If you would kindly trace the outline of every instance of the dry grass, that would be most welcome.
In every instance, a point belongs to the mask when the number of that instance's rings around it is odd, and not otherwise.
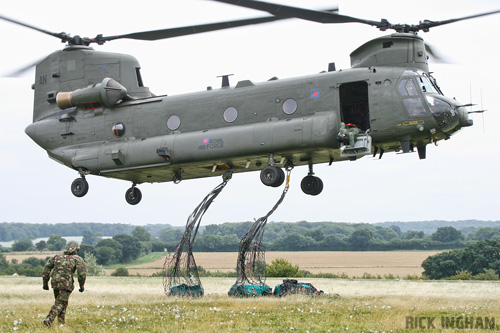
[[[376,251],[362,252],[348,251],[344,252],[332,251],[307,251],[305,252],[266,252],[266,261],[269,265],[275,258],[283,258],[298,266],[302,269],[314,273],[330,273],[340,275],[344,273],[350,277],[361,277],[365,273],[382,276],[390,274],[403,277],[410,275],[415,276],[420,276],[423,270],[421,264],[427,257],[440,252],[438,251],[400,251],[380,252]],[[234,271],[236,266],[237,252],[198,252],[194,254],[197,265],[202,266],[205,270],[213,272],[217,271],[226,272]],[[149,276],[163,269],[164,257],[153,262],[127,267],[131,275]],[[43,259],[60,252],[33,252],[6,253],[7,260],[17,259],[19,263],[30,256]],[[108,270],[108,275],[114,270]]]
[[[332,251],[312,252],[266,252],[266,261],[269,265],[275,258],[283,258],[300,267],[301,270],[306,270],[312,273],[331,273],[339,275],[344,273],[351,277],[361,277],[365,273],[383,276],[387,274],[404,277],[411,275],[420,276],[423,270],[421,264],[427,257],[439,253],[436,251],[414,251],[368,252],[340,252]],[[236,266],[237,252],[216,253],[206,252],[198,252],[194,254],[197,265],[201,266],[208,271],[219,271],[223,272],[234,271]],[[131,274],[149,275],[162,269],[164,261],[163,258],[153,262],[141,265],[127,267]]]
[[[488,317],[496,319],[500,305],[500,283],[490,282],[422,282],[406,281],[309,279],[316,287],[325,291],[327,295],[319,297],[296,296],[283,298],[268,297],[264,298],[230,298],[226,294],[235,279],[217,278],[206,278],[202,280],[206,293],[205,297],[196,299],[165,297],[161,278],[120,278],[102,277],[88,279],[84,294],[76,292],[71,296],[67,316],[67,324],[63,327],[55,327],[54,331],[67,332],[83,331],[98,332],[125,332],[136,331],[159,332],[243,332],[281,332],[285,331],[336,332],[343,331],[360,332],[405,331],[407,317],[435,317],[436,330],[440,329],[440,318]],[[51,292],[42,291],[40,278],[0,277],[0,331],[4,332],[16,330],[34,332],[46,331],[41,322],[46,315],[53,301]],[[279,283],[279,279],[268,279],[267,284],[273,286]]]
[[[4,253],[6,258],[10,263],[12,259],[15,259],[20,263],[24,260],[28,258],[33,257],[40,259],[44,259],[47,257],[53,256],[53,255],[62,253],[60,252],[62,251],[51,252],[53,251],[42,251],[44,252],[36,251],[28,251],[24,252],[12,252]]]

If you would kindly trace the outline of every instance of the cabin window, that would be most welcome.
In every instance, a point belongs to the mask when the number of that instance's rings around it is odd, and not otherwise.
[[[169,117],[167,121],[167,128],[173,131],[177,130],[180,126],[181,122],[180,117],[176,115],[173,115]]]
[[[296,101],[294,99],[290,98],[284,101],[282,105],[282,109],[284,113],[290,115],[296,112],[297,111],[298,105]]]
[[[113,124],[112,131],[115,137],[121,137],[124,135],[125,131],[125,127],[123,123],[118,123],[114,125]]]
[[[223,117],[226,122],[231,123],[235,121],[237,119],[238,113],[237,109],[233,107],[227,107],[224,112]]]

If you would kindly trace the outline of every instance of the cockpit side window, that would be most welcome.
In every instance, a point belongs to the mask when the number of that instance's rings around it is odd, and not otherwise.
[[[415,84],[413,80],[414,79],[408,78],[410,79],[405,79],[401,80],[398,87],[399,91],[402,96],[414,96],[418,95],[418,92]]]
[[[426,112],[423,104],[419,96],[414,98],[407,98],[403,100],[405,106],[410,116],[422,116],[426,114]]]
[[[144,86],[141,74],[140,69],[139,67],[136,67],[136,72],[137,82],[139,87],[144,87]]]
[[[403,100],[403,103],[406,109],[410,116],[422,116],[426,114],[426,111],[421,99],[417,85],[412,77],[401,79],[398,85],[398,90]],[[420,76],[415,79],[419,80]]]

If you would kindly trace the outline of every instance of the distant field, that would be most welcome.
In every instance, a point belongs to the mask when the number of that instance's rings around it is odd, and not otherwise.
[[[266,261],[269,265],[275,258],[283,258],[300,267],[301,270],[306,270],[312,273],[331,273],[340,275],[344,273],[351,277],[360,277],[365,273],[384,276],[386,274],[392,274],[395,276],[405,277],[409,275],[415,275],[420,276],[423,270],[421,264],[427,257],[440,252],[436,251],[406,251],[384,252],[339,252],[333,251],[311,252],[266,252]],[[193,254],[197,265],[209,271],[219,271],[226,272],[235,270],[237,257],[237,252],[220,253],[202,252],[198,252]],[[164,263],[164,257],[151,263],[128,267],[130,274],[150,275],[154,272],[161,270]]]
[[[45,259],[47,257],[62,253],[62,251],[54,251],[56,252],[46,251],[41,252],[39,251],[28,251],[24,252],[12,252],[4,253],[5,257],[10,263],[12,259],[15,259],[20,263],[24,260],[30,257],[33,257],[41,259]]]
[[[314,273],[331,273],[339,275],[344,273],[351,277],[361,277],[365,273],[382,276],[390,274],[396,276],[405,277],[409,275],[420,276],[423,271],[421,264],[427,257],[436,254],[440,251],[402,251],[380,252],[371,251],[367,252],[307,251],[303,252],[266,252],[266,261],[269,265],[275,258],[283,258],[298,266],[302,269]],[[198,252],[194,254],[196,263],[208,271],[216,271],[227,272],[235,270],[237,257],[237,252]],[[135,275],[149,276],[154,273],[162,270],[165,259],[165,255],[152,262],[127,267],[130,274]],[[6,253],[7,260],[16,259],[20,262],[29,257],[45,258],[60,252],[20,252],[20,253]],[[109,274],[113,271],[108,269]]]
[[[43,291],[40,278],[0,277],[0,332],[7,332],[85,332],[304,332],[442,332],[477,332],[481,331],[494,332],[499,330],[500,316],[500,282],[459,282],[364,280],[306,279],[327,294],[311,298],[307,296],[233,298],[227,296],[227,292],[234,282],[233,278],[204,278],[202,282],[205,290],[205,296],[201,298],[188,298],[168,297],[164,294],[162,279],[131,277],[124,278],[102,277],[89,277],[85,293],[74,292],[71,296],[64,326],[48,330],[41,324],[53,303],[52,291]],[[265,282],[272,287],[280,283],[280,279],[269,279]]]

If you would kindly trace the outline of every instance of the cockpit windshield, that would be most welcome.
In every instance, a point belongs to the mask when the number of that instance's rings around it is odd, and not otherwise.
[[[428,79],[425,77],[420,76],[417,80],[419,81],[420,87],[423,93],[437,93],[436,91]]]
[[[419,87],[422,93],[427,93],[442,94],[442,93],[436,83],[436,81],[431,75],[424,72],[420,70],[412,69],[406,69],[403,74],[403,76],[413,76],[416,80]]]

